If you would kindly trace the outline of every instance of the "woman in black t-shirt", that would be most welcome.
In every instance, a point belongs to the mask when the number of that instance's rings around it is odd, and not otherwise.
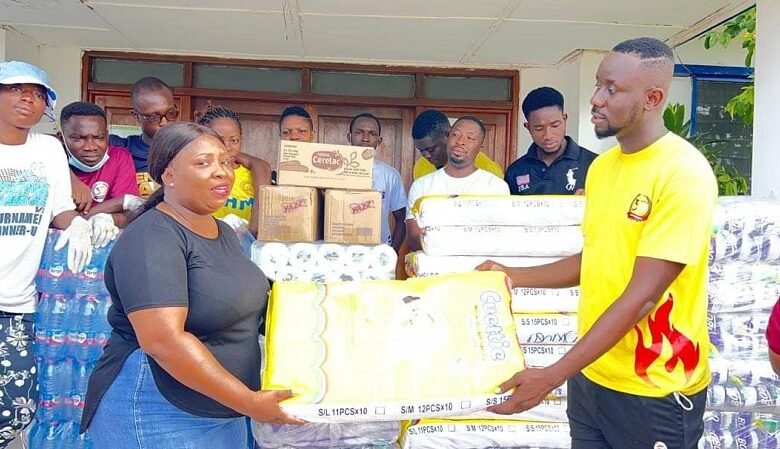
[[[162,128],[154,139],[149,155],[149,173],[162,187],[150,197],[141,215],[126,228],[109,257],[104,278],[113,302],[108,318],[114,332],[90,379],[81,431],[88,429],[97,449],[152,448],[191,448],[232,449],[248,447],[245,415],[262,422],[301,424],[299,420],[281,411],[278,402],[291,396],[290,391],[259,391],[260,353],[258,342],[258,322],[267,297],[268,281],[258,268],[244,256],[231,228],[210,215],[223,205],[233,185],[232,163],[223,143],[211,129],[190,123],[178,123]]]

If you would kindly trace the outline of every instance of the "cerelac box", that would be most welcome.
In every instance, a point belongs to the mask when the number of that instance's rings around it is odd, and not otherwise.
[[[319,239],[320,234],[319,217],[319,196],[316,188],[291,186],[268,186],[259,186],[259,205],[259,226],[258,239],[264,241],[293,242],[311,242]]]
[[[280,144],[280,150],[277,169],[277,185],[291,185],[354,190],[370,190],[372,185],[372,178],[374,150],[370,148],[342,145],[298,142],[282,140]]]
[[[379,244],[381,238],[382,200],[380,191],[352,191],[328,189],[324,195],[324,241],[331,243],[354,244]]]

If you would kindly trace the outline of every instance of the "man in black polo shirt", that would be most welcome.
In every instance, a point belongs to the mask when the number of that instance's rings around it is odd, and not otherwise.
[[[541,87],[530,92],[523,101],[522,108],[526,121],[523,125],[529,132],[533,141],[526,154],[510,165],[506,172],[505,179],[513,195],[568,194],[583,194],[586,176],[592,162],[598,155],[579,146],[572,138],[566,135],[566,126],[567,114],[563,111],[564,101],[560,92],[550,87]]]

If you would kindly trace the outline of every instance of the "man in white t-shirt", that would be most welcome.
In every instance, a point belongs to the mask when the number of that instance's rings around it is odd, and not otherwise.
[[[3,385],[0,401],[0,449],[4,448],[31,422],[37,400],[37,376],[33,354],[33,319],[37,301],[34,279],[39,267],[49,225],[65,230],[57,244],[60,248],[68,243],[68,267],[73,271],[79,271],[89,262],[93,243],[107,243],[92,241],[94,237],[108,238],[110,229],[104,228],[105,222],[90,223],[76,213],[71,194],[70,174],[65,154],[60,143],[55,137],[31,132],[31,128],[40,121],[44,114],[53,121],[56,95],[48,83],[48,77],[42,69],[23,62],[0,62],[0,246],[2,253],[0,260],[0,341],[8,342],[0,369],[0,375],[13,381]]]
[[[404,224],[406,213],[406,195],[402,179],[399,172],[395,168],[380,160],[375,155],[373,168],[372,189],[381,193],[382,201],[381,242],[392,246],[397,253],[406,236],[406,228]],[[363,113],[354,117],[351,121],[347,138],[351,145],[366,147],[370,147],[376,150],[382,142],[380,121],[371,113]],[[389,220],[391,212],[394,220],[394,227],[391,235]]]
[[[424,176],[416,180],[410,188],[406,217],[407,239],[410,250],[416,251],[421,249],[420,237],[422,232],[412,213],[413,206],[418,199],[424,196],[435,195],[457,195],[461,194],[488,195],[509,195],[509,187],[504,180],[486,171],[476,168],[475,161],[486,136],[486,130],[483,123],[478,118],[471,116],[465,116],[458,119],[453,125],[448,135],[446,148],[448,160],[445,166],[433,173]]]

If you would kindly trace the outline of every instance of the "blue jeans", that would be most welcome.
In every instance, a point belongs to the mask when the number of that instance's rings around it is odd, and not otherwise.
[[[88,430],[96,449],[233,449],[248,447],[246,421],[244,417],[227,419],[221,418],[206,418],[190,414],[173,405],[161,395],[155,383],[145,354],[138,349],[130,355],[119,374],[102,399]]]

